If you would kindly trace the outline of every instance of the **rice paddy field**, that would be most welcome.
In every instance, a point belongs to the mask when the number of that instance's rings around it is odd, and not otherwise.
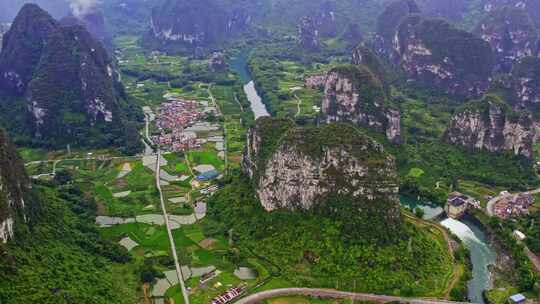
[[[210,94],[214,94],[216,102],[222,115],[217,122],[220,126],[219,131],[197,132],[198,138],[225,137],[227,144],[227,153],[221,156],[214,142],[204,143],[201,148],[183,153],[164,153],[161,169],[167,178],[161,176],[160,182],[167,210],[171,220],[175,245],[187,282],[192,303],[209,303],[212,299],[230,288],[243,284],[254,286],[265,280],[269,273],[262,262],[254,258],[246,259],[237,255],[230,243],[228,235],[215,234],[219,225],[205,218],[205,214],[196,213],[196,203],[204,203],[206,197],[199,191],[213,185],[215,181],[204,182],[195,180],[199,173],[194,167],[212,167],[221,173],[226,172],[226,166],[238,167],[243,149],[246,125],[242,117],[248,117],[237,100],[235,89],[227,85],[212,85],[196,81],[185,88],[172,88],[168,82],[150,78],[142,79],[135,74],[140,71],[154,73],[158,75],[179,75],[187,64],[204,65],[208,63],[190,61],[186,58],[146,52],[137,45],[137,37],[123,37],[117,40],[120,51],[116,52],[120,66],[124,72],[122,79],[129,95],[140,106],[148,106],[155,111],[167,93],[178,93],[182,98],[211,103]],[[96,202],[97,212],[96,224],[102,237],[118,243],[128,250],[133,260],[118,270],[138,278],[150,269],[155,276],[149,285],[140,284],[137,288],[141,297],[171,299],[177,304],[183,302],[177,279],[174,281],[174,265],[170,252],[170,246],[162,215],[155,175],[156,156],[142,155],[130,157],[122,157],[113,150],[50,151],[31,149],[25,149],[20,151],[27,164],[28,172],[33,176],[55,172],[67,172],[83,191]],[[243,267],[247,267],[260,275],[247,279],[234,275],[240,260]],[[218,275],[201,285],[200,276],[210,269],[216,269]],[[154,124],[149,125],[150,134],[158,132]],[[52,179],[51,175],[42,178]]]

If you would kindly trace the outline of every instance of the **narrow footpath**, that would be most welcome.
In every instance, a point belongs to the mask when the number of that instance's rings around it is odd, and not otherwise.
[[[296,118],[300,115],[301,111],[301,107],[302,101],[297,95],[298,94],[294,94],[294,96],[297,101],[297,111],[294,117]]]

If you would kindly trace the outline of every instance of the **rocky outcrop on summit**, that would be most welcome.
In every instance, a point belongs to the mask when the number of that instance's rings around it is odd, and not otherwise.
[[[8,138],[6,131],[0,128],[0,242],[6,242],[14,237],[15,227],[15,222],[20,221],[26,222],[30,220],[27,215],[28,211],[25,202],[29,202],[28,196],[31,186],[30,180],[26,174],[23,162],[18,155],[15,148]]]
[[[311,17],[303,17],[300,21],[298,28],[298,42],[299,46],[308,50],[318,50],[320,47],[320,43],[319,39],[320,37],[318,29]]]
[[[214,53],[213,53],[210,59],[209,66],[210,69],[215,72],[223,72],[227,70],[228,66],[224,54],[221,52],[216,52]]]
[[[495,71],[507,73],[511,71],[513,64],[528,56],[534,56],[536,52],[538,36],[537,30],[528,15],[524,10],[512,7],[504,7],[494,9],[476,26],[475,33],[490,44],[494,53],[495,59]]]
[[[507,105],[496,95],[488,95],[481,100],[471,102],[463,106],[451,119],[448,128],[445,133],[445,139],[448,143],[463,146],[473,150],[486,150],[490,152],[501,152],[508,151],[516,155],[520,155],[530,159],[533,157],[533,143],[535,136],[535,130],[531,114],[527,112],[516,112]]]
[[[154,36],[165,42],[174,43],[178,43],[192,48],[199,47],[209,47],[223,40],[227,37],[246,28],[251,22],[251,17],[247,10],[240,8],[234,8],[227,10],[219,6],[215,1],[207,0],[192,1],[190,0],[167,0],[153,9],[151,24]]]
[[[398,182],[394,157],[386,153],[381,145],[350,125],[342,124],[325,125],[319,128],[300,128],[282,119],[260,118],[249,132],[247,146],[243,161],[243,171],[251,177],[262,205],[268,211],[279,209],[302,210],[322,208],[333,199],[342,204],[349,203],[355,206],[334,207],[341,208],[352,207],[357,214],[350,216],[375,216],[384,218],[384,222],[390,227],[398,224],[400,220],[398,193]],[[340,197],[349,199],[339,200]],[[283,132],[278,134],[277,129]]]
[[[415,15],[411,15],[403,20],[399,27],[394,46],[400,56],[401,66],[405,71],[410,79],[414,80],[423,85],[454,96],[469,98],[476,98],[488,91],[493,64],[493,57],[490,45],[486,41],[467,32],[458,29],[441,19],[430,19]]]
[[[369,68],[363,65],[356,66],[355,65],[345,66],[337,67],[329,71],[327,75],[324,92],[325,92],[322,103],[322,114],[328,123],[335,122],[348,122],[368,127],[378,132],[384,133],[391,143],[399,143],[401,139],[400,111],[388,105],[387,98],[380,80],[376,76]]]
[[[484,9],[486,12],[490,12],[495,9],[505,6],[509,6],[525,10],[529,14],[531,18],[538,28],[540,28],[540,1],[534,0],[484,0]]]
[[[48,13],[35,4],[25,4],[15,19],[9,31],[4,35],[2,51],[0,54],[0,90],[6,91],[12,94],[23,95],[29,82],[32,78],[36,66],[41,58],[42,51],[46,45],[49,35],[59,27],[58,22],[51,17]]]
[[[412,14],[420,13],[420,9],[414,0],[397,0],[390,3],[385,9],[382,14],[378,16],[376,27],[376,34],[374,43],[377,53],[388,57],[393,61],[397,56],[393,47],[393,42],[395,38],[396,32],[402,19]]]

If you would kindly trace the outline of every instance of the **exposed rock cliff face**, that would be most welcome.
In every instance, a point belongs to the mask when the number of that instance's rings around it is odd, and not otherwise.
[[[52,18],[49,14],[34,4],[26,4],[21,10],[19,14],[15,19],[9,31],[4,35],[2,51],[0,55],[0,89],[19,95],[23,95],[29,82],[31,79],[35,68],[41,57],[42,51],[50,34],[59,27],[58,22]]]
[[[536,118],[540,118],[540,58],[534,57],[525,57],[520,62],[515,64],[510,74],[503,74],[499,75],[493,79],[492,91],[496,92],[505,97],[506,101],[512,105],[517,110],[526,110],[531,111]]]
[[[153,9],[151,23],[153,32],[155,36],[165,42],[179,43],[191,47],[207,47],[217,43],[234,33],[244,29],[251,23],[251,16],[247,11],[241,8],[222,8],[215,1],[207,0],[192,1],[190,0],[167,0]]]
[[[253,179],[257,193],[264,208],[269,211],[280,209],[303,210],[318,208],[323,208],[329,198],[340,197],[353,198],[354,209],[359,215],[376,214],[384,218],[390,227],[400,222],[400,216],[398,194],[398,183],[394,158],[386,153],[382,146],[350,125],[340,124],[331,124],[316,128],[299,128],[282,119],[260,118],[249,132],[248,143],[244,156],[243,165],[244,172]],[[277,128],[283,133],[276,132]]]
[[[445,134],[445,140],[449,143],[464,146],[471,149],[484,150],[492,152],[499,152],[508,151],[516,155],[520,155],[529,158],[533,158],[533,141],[535,137],[535,130],[531,114],[526,112],[516,112],[507,105],[496,95],[488,95],[481,100],[472,102],[467,104],[452,117],[448,128]]]
[[[298,43],[300,47],[310,50],[316,50],[320,48],[320,43],[319,39],[320,37],[318,29],[316,25],[311,17],[303,17],[300,21],[298,28]]]
[[[226,62],[224,54],[220,52],[217,52],[213,53],[210,59],[209,66],[212,71],[217,72],[223,72],[227,70],[228,66]]]
[[[451,95],[469,98],[476,98],[485,93],[489,87],[489,79],[491,75],[493,65],[492,52],[489,44],[481,39],[467,32],[458,29],[441,19],[426,19],[415,14],[404,19],[400,25],[394,44],[395,49],[399,53],[402,67],[410,79],[417,81],[423,85]]]
[[[4,34],[8,31],[11,25],[11,23],[0,23],[0,52],[2,49],[2,42]]]
[[[25,201],[31,185],[22,161],[19,157],[14,146],[10,142],[5,131],[0,128],[0,242],[6,242],[14,237],[15,225],[16,221],[27,221]]]
[[[503,7],[494,9],[478,24],[474,32],[490,44],[493,50],[495,58],[495,71],[500,72],[510,72],[512,68],[513,64],[528,56],[534,56],[536,52],[538,36],[537,30],[526,12],[522,9],[511,7]]]
[[[330,70],[327,76],[325,87],[325,93],[322,104],[322,114],[328,123],[333,122],[349,122],[371,128],[378,132],[385,133],[387,138],[394,143],[399,143],[401,134],[400,119],[400,114],[399,110],[393,108],[388,105],[386,96],[381,82],[369,68],[363,65],[355,66],[351,65],[338,67]]]
[[[534,0],[484,0],[484,9],[486,12],[490,12],[495,9],[505,6],[513,6],[513,7],[525,10],[530,16],[537,26],[540,28],[540,1]]]
[[[512,72],[512,75],[514,79],[514,89],[517,95],[520,108],[528,109],[539,115],[540,113],[540,58],[536,57],[527,57],[522,59],[520,63],[515,66]]]
[[[397,55],[393,47],[393,42],[399,25],[402,19],[412,14],[419,13],[420,9],[414,0],[397,0],[390,3],[383,12],[377,19],[375,43],[377,53],[388,57],[392,60],[396,59]]]

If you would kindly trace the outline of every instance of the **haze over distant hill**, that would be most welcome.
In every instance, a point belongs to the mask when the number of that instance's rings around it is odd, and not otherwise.
[[[69,3],[65,0],[5,0],[0,2],[0,21],[11,22],[16,16],[19,11],[25,3],[33,3],[37,4],[44,9],[49,12],[52,16],[56,18],[60,18],[67,15],[70,11]]]

